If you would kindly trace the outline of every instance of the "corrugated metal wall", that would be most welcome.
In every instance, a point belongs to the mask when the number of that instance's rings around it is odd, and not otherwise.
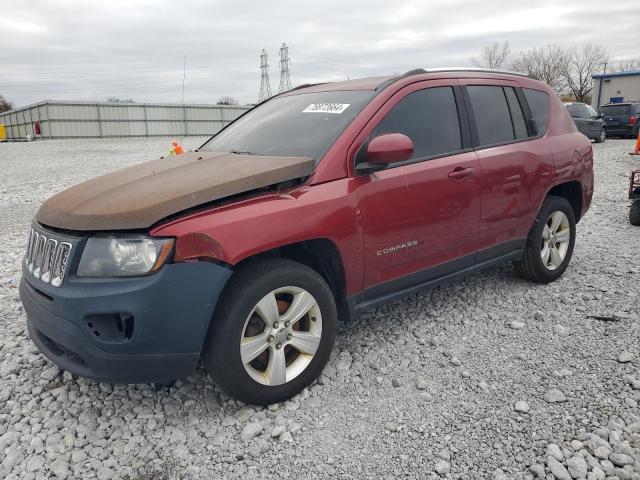
[[[640,101],[640,74],[630,75],[622,75],[600,78],[594,78],[594,86],[592,96],[592,106],[595,108],[608,103],[613,99],[622,97],[623,101]],[[602,93],[598,92],[602,86]],[[598,99],[601,100],[598,106]]]
[[[43,102],[0,114],[0,124],[6,125],[7,139],[23,139],[29,135],[33,138],[78,138],[103,137],[208,135],[216,132],[250,108],[245,106],[210,105],[148,104],[98,102],[74,102]],[[40,134],[36,134],[36,121],[40,126]]]

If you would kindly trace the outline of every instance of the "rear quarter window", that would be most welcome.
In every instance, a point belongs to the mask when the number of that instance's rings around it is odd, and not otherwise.
[[[529,106],[533,119],[536,123],[537,129],[537,135],[540,136],[545,134],[548,127],[549,117],[549,108],[550,102],[549,95],[545,92],[533,89],[523,88],[522,90]]]

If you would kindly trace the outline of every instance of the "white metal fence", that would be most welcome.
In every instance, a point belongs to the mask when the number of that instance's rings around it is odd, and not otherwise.
[[[30,135],[33,139],[74,138],[148,136],[172,136],[209,135],[216,132],[250,108],[246,106],[183,104],[167,104],[100,102],[44,101],[0,114],[0,124],[6,125],[7,139],[23,139]]]

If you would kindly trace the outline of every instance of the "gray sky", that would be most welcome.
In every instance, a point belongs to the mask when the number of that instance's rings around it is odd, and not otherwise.
[[[509,40],[514,51],[555,42],[564,45],[589,41],[607,46],[612,58],[620,61],[640,56],[640,1],[606,2],[599,0],[526,1],[511,0],[455,1],[323,0],[319,1],[209,0],[154,1],[134,0],[88,1],[84,0],[2,0],[0,15],[0,93],[19,106],[45,99],[104,100],[112,95],[147,102],[180,102],[184,55],[187,55],[185,103],[213,103],[222,95],[231,95],[243,103],[257,101],[260,83],[259,54],[264,47],[269,54],[272,91],[277,92],[279,82],[278,49],[284,40],[290,47],[292,84],[297,84],[404,72],[415,67],[466,66],[484,43]]]

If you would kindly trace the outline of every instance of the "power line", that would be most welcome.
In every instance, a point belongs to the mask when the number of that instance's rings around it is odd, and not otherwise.
[[[268,64],[268,56],[265,50],[263,49],[260,56],[261,66],[260,64],[261,72],[261,82],[259,96],[259,103],[271,97],[272,95],[269,77]]]
[[[185,53],[184,57],[183,70],[182,89],[182,94],[181,103],[184,104],[184,92],[185,88],[186,70],[186,66],[187,56]]]
[[[288,46],[283,42],[280,48],[280,76],[279,93],[286,92],[292,89],[291,82],[289,66],[290,62],[289,54],[289,50]]]

